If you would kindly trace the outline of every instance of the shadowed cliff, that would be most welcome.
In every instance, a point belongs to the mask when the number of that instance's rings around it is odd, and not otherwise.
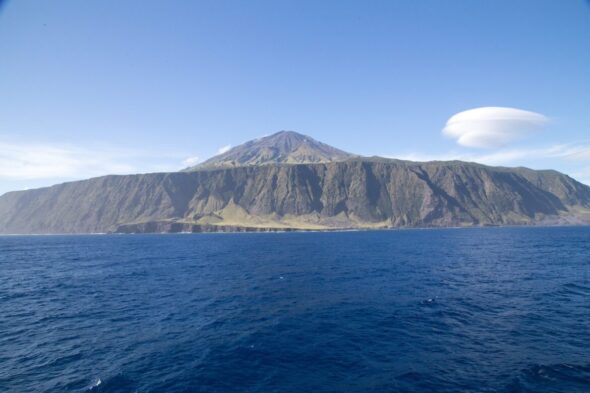
[[[0,197],[0,233],[50,233],[200,231],[221,230],[276,230],[501,225],[560,224],[589,222],[590,188],[556,171],[536,171],[524,168],[501,168],[461,162],[440,162],[420,163],[383,159],[353,158],[344,161],[308,164],[274,164],[182,172],[102,177],[34,190],[11,192]]]

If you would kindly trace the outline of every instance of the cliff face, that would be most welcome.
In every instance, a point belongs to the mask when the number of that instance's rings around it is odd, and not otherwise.
[[[103,177],[63,184],[41,189],[8,193],[0,197],[0,233],[56,233],[194,231],[227,230],[269,230],[410,227],[590,222],[590,188],[558,172],[489,167],[477,164],[454,162],[417,163],[380,159],[351,159],[347,161],[314,164],[249,166],[188,172]]]

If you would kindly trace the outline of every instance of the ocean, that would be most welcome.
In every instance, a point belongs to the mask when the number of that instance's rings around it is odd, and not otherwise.
[[[0,236],[0,392],[514,392],[590,392],[590,227],[536,227],[369,231],[360,232],[49,236]]]

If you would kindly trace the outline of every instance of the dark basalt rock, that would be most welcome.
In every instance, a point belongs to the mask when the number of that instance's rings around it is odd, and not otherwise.
[[[354,158],[338,162],[306,164],[273,164],[214,169],[209,168],[190,172],[164,173],[101,177],[33,190],[10,192],[0,197],[0,233],[85,233],[108,232],[188,232],[227,230],[273,230],[384,227],[419,227],[552,224],[588,222],[586,213],[590,207],[590,188],[567,176],[554,171],[536,171],[524,168],[505,168],[453,161],[421,163],[375,158]],[[248,216],[242,221],[239,215],[228,221],[221,212],[230,207]],[[252,220],[259,217],[280,222],[282,226],[255,224]],[[204,222],[203,217],[218,221]],[[291,221],[280,221],[289,216]]]

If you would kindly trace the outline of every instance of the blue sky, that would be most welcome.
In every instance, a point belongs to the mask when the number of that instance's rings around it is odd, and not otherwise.
[[[216,154],[220,148],[282,130],[295,130],[353,153],[420,160],[461,159],[500,165],[559,169],[590,185],[590,4],[584,1],[503,0],[491,1],[145,1],[54,1],[15,0],[4,2],[0,16],[0,193],[106,174],[176,170]],[[479,107],[508,107],[530,112],[545,119],[534,127],[518,122],[489,124],[489,111],[474,112],[455,134],[443,131],[452,115]],[[480,126],[493,133],[460,135]]]

